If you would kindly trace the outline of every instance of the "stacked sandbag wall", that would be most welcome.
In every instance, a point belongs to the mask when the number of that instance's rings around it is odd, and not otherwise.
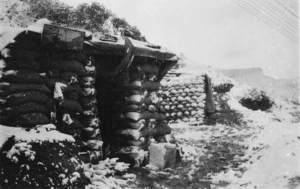
[[[203,123],[206,116],[206,80],[205,75],[201,75],[191,76],[188,75],[174,74],[171,73],[166,76],[162,82],[162,86],[159,93],[162,99],[162,104],[166,112],[167,120],[169,123],[173,123],[186,122],[194,124],[199,124]]]
[[[16,38],[14,42],[8,45],[3,49],[1,50],[0,63],[0,124],[4,124],[10,126],[21,126],[27,128],[40,124],[45,124],[50,123],[50,115],[52,108],[51,91],[47,85],[46,78],[40,73],[40,65],[37,60],[38,56],[38,51],[40,48],[40,41],[38,35],[26,36],[24,33]]]
[[[131,66],[109,80],[106,96],[111,100],[105,100],[106,102],[111,101],[113,102],[106,104],[107,110],[111,109],[109,118],[110,122],[106,122],[107,118],[101,119],[104,123],[102,131],[106,133],[111,132],[111,138],[109,139],[111,153],[116,155],[125,161],[138,166],[141,162],[143,157],[139,157],[143,151],[147,151],[150,142],[154,140],[158,141],[171,132],[171,128],[167,125],[165,112],[161,105],[161,101],[157,95],[157,93],[160,88],[160,83],[157,78],[160,66],[159,62],[152,59],[146,62],[138,61],[141,59],[135,58],[135,60]],[[111,108],[107,107],[111,105]]]
[[[55,101],[54,105],[55,109],[53,117],[54,117],[53,121],[58,125],[58,130],[64,133],[71,135],[77,139],[81,139],[85,141],[99,138],[100,136],[97,116],[96,103],[95,85],[94,87],[96,71],[93,62],[92,57],[85,55],[85,53],[81,51],[58,51],[54,49],[45,49],[40,58],[41,69],[46,71],[47,82],[49,87],[55,92],[53,97]]]
[[[82,118],[84,127],[82,135],[82,139],[87,142],[89,146],[93,149],[98,149],[98,150],[102,147],[102,143],[100,133],[100,121],[98,116],[97,97],[97,93],[95,85],[96,79],[96,68],[94,64],[94,60],[93,56],[87,55],[86,54],[86,59],[84,67],[85,69],[85,73],[79,77],[79,83],[82,89],[82,94],[79,98],[79,101],[83,109],[83,114]]]
[[[32,127],[43,124],[54,123],[61,132],[71,135],[80,140],[86,141],[89,146],[95,149],[101,146],[95,85],[96,70],[94,64],[92,56],[88,55],[82,50],[75,50],[57,49],[54,47],[42,47],[40,34],[32,32],[23,32],[16,37],[13,43],[8,44],[5,48],[1,50],[0,63],[0,124],[11,126],[26,127]]]

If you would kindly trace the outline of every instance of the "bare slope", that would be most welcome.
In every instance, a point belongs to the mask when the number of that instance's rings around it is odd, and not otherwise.
[[[299,96],[299,78],[287,79],[277,79],[264,75],[263,70],[260,68],[249,68],[247,69],[219,69],[217,70],[225,75],[234,79],[241,84],[247,84],[256,87],[258,87],[268,92],[274,92],[280,96],[285,96],[290,98]]]

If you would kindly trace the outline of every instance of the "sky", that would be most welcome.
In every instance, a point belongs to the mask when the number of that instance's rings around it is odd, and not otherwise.
[[[268,25],[239,6],[232,0],[92,0],[102,4],[118,16],[125,19],[132,25],[136,25],[146,37],[149,42],[163,46],[177,53],[182,53],[198,64],[204,64],[215,68],[238,69],[242,68],[261,67],[266,75],[276,78],[288,78],[299,77],[299,47],[297,43],[291,40]],[[90,4],[91,0],[61,0],[72,6],[76,6],[80,3],[86,2]]]

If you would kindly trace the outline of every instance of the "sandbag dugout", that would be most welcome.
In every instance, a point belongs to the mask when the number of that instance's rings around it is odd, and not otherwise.
[[[93,54],[97,70],[96,85],[99,115],[101,122],[101,128],[102,138],[104,142],[104,154],[107,156],[116,155],[124,161],[137,165],[141,164],[145,161],[146,153],[144,158],[142,154],[148,150],[149,143],[154,140],[158,142],[164,141],[164,136],[172,131],[166,121],[165,109],[161,106],[162,99],[158,94],[161,80],[171,67],[177,63],[178,57],[174,54],[158,46],[155,46],[125,37],[118,37],[103,35],[85,43],[85,49],[88,54]]]
[[[31,128],[37,125],[47,124],[51,123],[55,124],[58,130],[86,143],[94,150],[100,150],[99,146],[101,141],[97,109],[92,108],[97,106],[94,83],[96,75],[96,69],[94,65],[93,58],[85,53],[83,47],[84,40],[88,40],[85,36],[84,32],[72,29],[59,27],[51,25],[40,26],[37,31],[21,29],[11,29],[6,33],[0,34],[3,38],[7,37],[6,43],[1,44],[0,67],[0,124],[15,127]]]
[[[59,27],[51,25],[46,25],[39,31],[33,31],[21,30],[15,33],[11,41],[1,47],[1,61],[0,102],[2,103],[0,113],[0,124],[11,126],[31,128],[39,124],[54,123],[60,131],[73,136],[88,143],[91,148],[99,150],[101,145],[100,128],[102,131],[101,135],[105,144],[105,156],[113,156],[125,157],[134,164],[140,164],[139,156],[140,152],[147,149],[147,145],[153,140],[163,141],[163,136],[171,132],[171,128],[167,125],[165,112],[160,104],[162,99],[156,94],[160,87],[160,81],[171,67],[178,62],[177,56],[163,48],[131,39],[127,37],[104,35],[85,36],[83,32],[72,29]],[[99,116],[102,122],[100,125]],[[13,116],[14,111],[17,115]]]

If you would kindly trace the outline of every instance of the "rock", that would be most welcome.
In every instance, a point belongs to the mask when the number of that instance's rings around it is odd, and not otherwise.
[[[176,146],[175,144],[165,143],[160,143],[158,144],[152,143],[149,148],[149,155],[150,153],[149,164],[151,165],[162,169],[168,167],[172,167],[175,165],[176,161]]]

